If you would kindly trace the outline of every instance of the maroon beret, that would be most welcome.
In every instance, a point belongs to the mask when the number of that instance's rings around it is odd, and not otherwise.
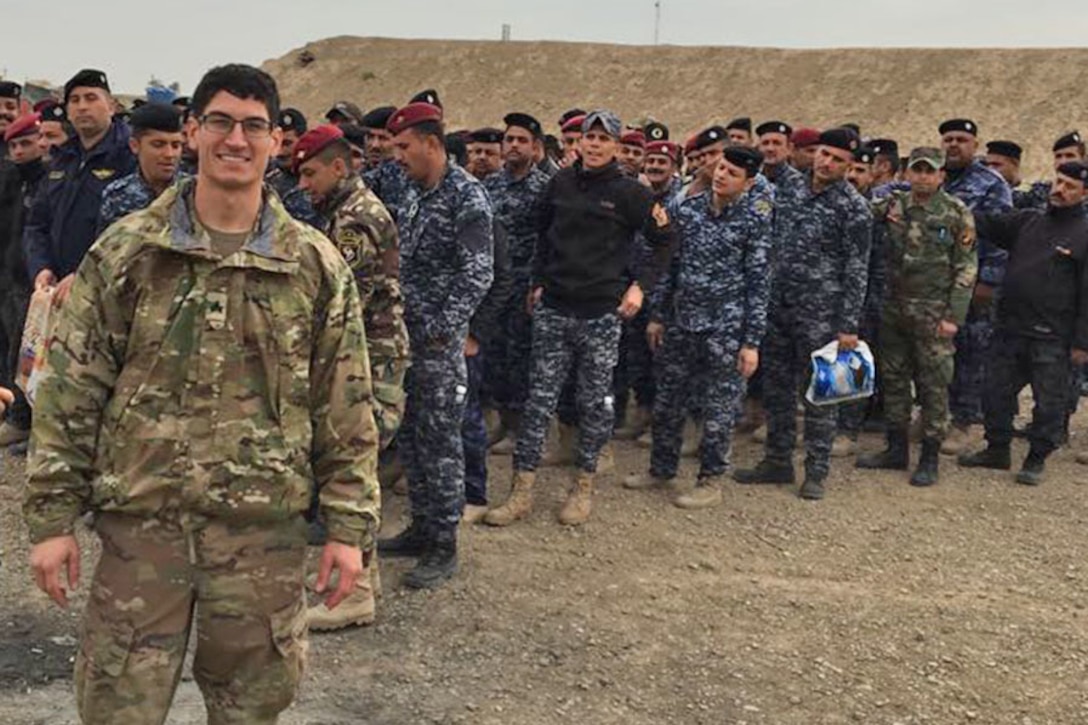
[[[41,115],[38,113],[29,113],[18,118],[6,128],[3,139],[5,143],[17,138],[35,134],[40,132],[41,124]]]
[[[569,118],[561,127],[561,132],[563,133],[574,132],[581,133],[585,115],[578,115]]]
[[[790,138],[793,145],[799,148],[803,148],[817,144],[820,138],[821,132],[818,128],[804,127],[795,130]]]
[[[441,122],[443,118],[443,110],[439,107],[425,102],[413,102],[399,109],[391,115],[387,123],[387,130],[395,136],[404,130],[426,122]]]
[[[670,141],[653,141],[646,145],[646,155],[661,155],[666,156],[675,162],[679,160],[681,149],[679,145]]]
[[[636,146],[642,148],[646,148],[646,139],[644,133],[640,130],[633,130],[622,135],[620,141],[624,145]]]
[[[292,172],[297,174],[300,166],[313,158],[334,142],[344,138],[342,130],[336,126],[329,124],[323,124],[308,131],[299,138],[292,153]]]

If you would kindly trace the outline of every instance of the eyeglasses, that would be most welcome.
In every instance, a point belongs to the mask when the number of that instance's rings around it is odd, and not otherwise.
[[[209,113],[200,118],[201,125],[208,131],[216,135],[226,136],[232,133],[236,124],[240,124],[245,136],[251,139],[261,139],[267,137],[271,133],[272,125],[269,120],[257,117],[251,117],[243,119],[236,119],[228,115],[220,113]]]

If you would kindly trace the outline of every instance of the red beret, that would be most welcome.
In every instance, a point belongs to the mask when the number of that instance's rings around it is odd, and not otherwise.
[[[652,155],[663,155],[668,157],[675,162],[679,159],[681,149],[678,144],[670,141],[653,141],[646,145],[646,152],[647,156]]]
[[[574,132],[581,133],[583,124],[585,119],[585,115],[578,115],[570,118],[561,126],[561,132],[563,133]]]
[[[389,119],[387,123],[387,129],[391,134],[396,135],[408,128],[427,122],[440,122],[443,118],[443,111],[441,107],[423,102],[414,102],[397,110]]]
[[[292,172],[297,174],[300,166],[313,158],[334,142],[344,137],[342,130],[336,126],[329,124],[325,124],[316,127],[303,134],[296,143],[292,155]]]
[[[626,133],[621,136],[621,144],[626,145],[637,146],[642,148],[646,148],[646,139],[644,133],[640,130],[634,130]]]
[[[821,133],[819,129],[808,127],[804,127],[794,131],[791,137],[791,141],[795,147],[803,148],[818,143]]]
[[[684,149],[684,154],[688,155],[697,150],[697,142],[699,138],[698,134],[692,136],[685,142]]]
[[[10,124],[5,131],[4,136],[4,143],[8,142],[14,139],[38,133],[41,127],[41,115],[38,113],[30,113],[20,117]]]

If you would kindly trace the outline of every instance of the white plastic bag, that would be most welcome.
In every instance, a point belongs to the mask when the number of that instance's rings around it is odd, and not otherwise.
[[[57,287],[50,287],[43,290],[37,290],[32,294],[21,341],[16,383],[23,391],[30,405],[34,405],[37,386],[46,372],[46,359],[56,313],[53,301]]]
[[[872,396],[875,390],[876,374],[875,360],[867,343],[860,340],[855,350],[839,352],[837,339],[811,353],[811,378],[805,397],[808,402],[816,406],[834,405]]]

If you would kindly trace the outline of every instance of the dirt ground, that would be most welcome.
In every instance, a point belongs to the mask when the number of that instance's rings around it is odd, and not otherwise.
[[[603,481],[592,522],[577,530],[562,529],[553,519],[570,472],[549,468],[543,475],[532,520],[505,530],[473,528],[462,536],[462,572],[451,585],[435,593],[407,592],[397,582],[407,564],[386,560],[378,624],[368,629],[312,637],[311,666],[300,699],[281,721],[290,725],[367,723],[606,724],[954,724],[1065,725],[1088,722],[1088,610],[1088,565],[1084,558],[1088,512],[1088,470],[1072,460],[1088,435],[1081,433],[1052,459],[1046,484],[1036,489],[1015,485],[1010,474],[961,472],[945,457],[941,486],[915,491],[902,475],[861,473],[837,461],[826,501],[802,503],[790,487],[728,487],[722,507],[690,514],[670,506],[664,492],[634,493],[621,489],[618,476]],[[71,612],[59,612],[32,588],[26,569],[26,543],[17,508],[23,463],[7,458],[0,495],[0,722],[13,725],[76,723],[70,672],[82,595]],[[186,675],[169,722],[177,725],[204,722],[200,693]],[[624,442],[617,449],[620,475],[647,466],[648,452]],[[509,460],[492,457],[493,495],[499,501],[508,490]],[[386,533],[399,530],[405,499],[388,495]],[[740,441],[734,458],[740,465],[754,461],[759,451],[750,441]],[[90,573],[95,551],[88,545],[84,570]],[[881,441],[873,435],[863,445],[876,449]]]

